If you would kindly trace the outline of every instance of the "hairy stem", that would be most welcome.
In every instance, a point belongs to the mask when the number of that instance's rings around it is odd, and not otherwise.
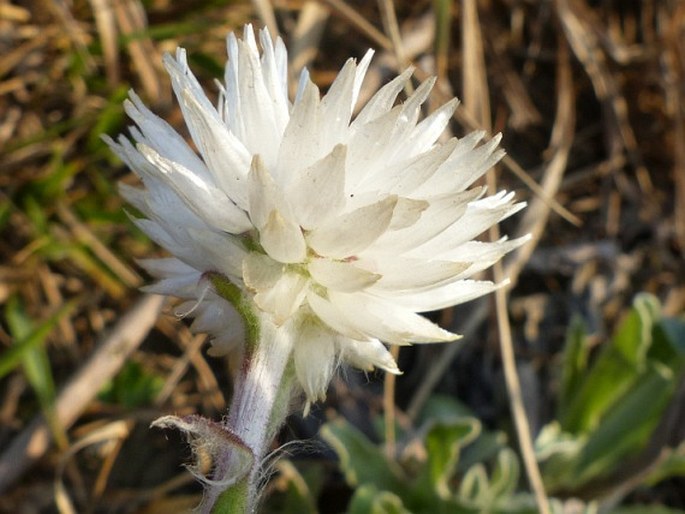
[[[220,514],[226,512],[239,514],[256,512],[261,466],[270,444],[283,423],[288,412],[288,406],[294,383],[292,367],[289,363],[293,344],[293,334],[287,325],[276,327],[270,320],[262,318],[260,322],[259,338],[251,353],[245,353],[240,373],[236,378],[234,395],[225,425],[230,432],[239,438],[251,450],[253,457],[252,465],[247,473],[224,491],[221,486],[210,486],[206,492],[201,513]],[[235,476],[239,460],[234,447],[227,447],[221,452],[216,465],[213,481],[217,484],[226,484]]]

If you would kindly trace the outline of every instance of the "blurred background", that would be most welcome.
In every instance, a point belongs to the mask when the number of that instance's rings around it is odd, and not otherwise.
[[[376,49],[361,101],[411,63],[418,80],[438,76],[426,113],[456,95],[463,102],[448,130],[459,137],[475,129],[502,134],[507,156],[488,179],[490,186],[514,191],[530,207],[501,226],[505,235],[533,234],[533,241],[504,263],[505,272],[512,280],[508,304],[516,362],[539,467],[556,512],[681,512],[685,505],[685,258],[685,3],[678,0],[418,0],[414,1],[292,0],[36,0],[0,2],[0,502],[0,513],[139,513],[188,512],[201,500],[201,489],[183,465],[191,460],[188,446],[177,433],[147,428],[159,415],[198,413],[217,420],[224,415],[230,395],[230,365],[206,355],[205,337],[192,335],[171,304],[137,291],[147,280],[134,260],[162,254],[129,222],[116,183],[136,184],[136,179],[107,149],[99,137],[127,131],[122,103],[132,87],[154,111],[187,134],[160,61],[163,54],[185,46],[193,70],[214,99],[226,59],[225,35],[250,23],[277,31],[288,45],[293,84],[304,65],[324,92],[346,59]],[[466,335],[458,344],[402,348],[399,359],[404,373],[396,384],[394,419],[396,442],[383,440],[383,375],[342,370],[327,399],[306,418],[295,412],[274,447],[286,443],[283,460],[275,463],[263,512],[536,512],[520,458],[502,367],[498,321],[492,297],[431,315],[437,322]],[[426,471],[441,452],[451,456],[434,482]]]

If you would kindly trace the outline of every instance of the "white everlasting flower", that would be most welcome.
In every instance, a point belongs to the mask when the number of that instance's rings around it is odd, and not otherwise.
[[[359,63],[349,59],[323,98],[304,70],[294,101],[288,98],[287,50],[280,38],[274,43],[265,29],[259,35],[261,50],[249,24],[241,41],[232,34],[227,39],[229,57],[217,107],[212,105],[189,69],[183,49],[163,60],[197,152],[164,121],[150,112],[133,92],[124,107],[137,126],[131,128],[133,143],[123,136],[109,145],[142,180],[144,188],[122,187],[122,195],[145,216],[134,222],[174,257],[142,263],[160,281],[148,290],[188,299],[184,309],[195,317],[194,328],[214,336],[214,354],[240,348],[243,328],[240,316],[203,279],[208,272],[220,273],[240,289],[256,310],[269,316],[272,323],[297,327],[292,356],[297,376],[310,401],[321,398],[339,361],[364,369],[380,368],[398,374],[397,366],[384,345],[456,340],[458,336],[437,326],[417,313],[445,308],[489,293],[498,286],[490,282],[469,279],[525,240],[482,242],[473,239],[523,206],[503,192],[485,198],[483,188],[466,189],[501,158],[497,137],[478,147],[485,133],[479,132],[437,143],[459,102],[452,100],[419,122],[421,111],[435,80],[424,81],[404,103],[395,102],[413,72],[409,69],[380,89],[353,118],[353,111],[373,52],[369,51]]]

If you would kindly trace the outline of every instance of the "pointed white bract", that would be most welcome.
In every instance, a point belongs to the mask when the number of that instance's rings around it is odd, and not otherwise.
[[[137,126],[131,128],[133,143],[121,135],[117,141],[105,138],[111,147],[141,178],[144,189],[122,186],[121,193],[143,216],[135,224],[175,257],[142,263],[158,282],[147,290],[186,299],[178,311],[195,318],[192,328],[212,334],[214,355],[240,350],[245,331],[239,314],[207,284],[206,273],[221,273],[276,326],[289,322],[303,332],[293,345],[294,370],[310,402],[322,398],[339,361],[366,370],[378,367],[394,374],[400,372],[384,344],[405,344],[455,340],[459,338],[417,314],[461,303],[493,291],[498,286],[490,282],[469,279],[527,240],[476,242],[474,238],[524,206],[505,193],[485,197],[481,188],[467,189],[502,157],[497,137],[479,146],[483,132],[438,142],[458,102],[454,99],[420,122],[421,107],[429,95],[435,80],[424,81],[403,103],[396,100],[413,73],[411,68],[384,86],[353,116],[363,79],[373,54],[370,50],[358,64],[350,58],[323,98],[304,70],[295,100],[287,98],[287,52],[281,40],[273,41],[266,30],[260,31],[258,44],[253,29],[247,25],[242,40],[231,34],[227,41],[229,58],[217,108],[212,105],[189,69],[183,49],[164,60],[197,154],[170,126],[147,109],[133,92],[125,109]]]

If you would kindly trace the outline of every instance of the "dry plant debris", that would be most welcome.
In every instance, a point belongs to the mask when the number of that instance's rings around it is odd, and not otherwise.
[[[510,232],[533,233],[536,240],[505,265],[518,285],[511,293],[510,307],[517,357],[524,376],[524,395],[533,431],[549,416],[554,361],[573,313],[582,315],[598,341],[607,336],[637,291],[657,294],[669,315],[683,314],[685,304],[685,4],[676,0],[558,0],[540,3],[521,0],[394,2],[395,25],[384,2],[328,0],[152,2],[98,0],[65,2],[0,0],[0,302],[2,309],[0,328],[0,495],[0,512],[102,512],[167,512],[168,506],[195,505],[199,491],[178,467],[183,460],[159,432],[146,430],[150,420],[169,412],[222,416],[226,405],[229,365],[206,356],[202,341],[168,316],[156,316],[161,303],[135,291],[143,283],[134,261],[157,251],[128,223],[115,183],[132,180],[99,140],[100,133],[117,133],[126,124],[120,103],[133,86],[162,115],[177,125],[180,121],[159,56],[182,44],[209,89],[224,62],[224,35],[248,22],[277,27],[291,48],[295,67],[309,66],[315,81],[324,89],[346,57],[374,47],[381,51],[368,80],[378,83],[411,61],[419,76],[438,75],[443,95],[455,94],[466,103],[451,128],[457,135],[477,127],[503,133],[508,156],[496,179],[531,203],[527,213]],[[461,351],[424,347],[403,354],[406,375],[398,381],[399,421],[406,423],[434,387],[458,395],[491,424],[506,416],[495,329],[491,329],[489,302],[440,314],[442,320],[468,335]],[[378,393],[354,387],[339,384],[328,405],[363,426],[381,404]],[[675,507],[685,507],[682,480],[642,494]],[[294,436],[307,437],[317,420],[292,420]],[[341,512],[331,485],[329,498],[321,512]],[[120,337],[115,360],[97,361]],[[136,320],[137,334],[126,333],[130,319]],[[681,387],[680,406],[670,415],[683,420]],[[20,354],[12,348],[19,342],[27,346]],[[441,104],[439,92],[430,107]]]

